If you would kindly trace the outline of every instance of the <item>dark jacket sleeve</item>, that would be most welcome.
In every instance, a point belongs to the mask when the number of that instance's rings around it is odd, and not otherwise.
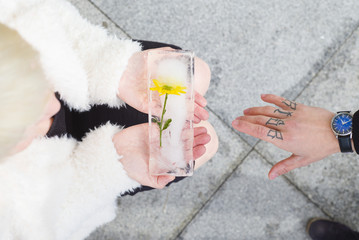
[[[352,136],[355,150],[358,155],[359,153],[359,111],[358,111],[354,113],[353,117],[352,132]]]

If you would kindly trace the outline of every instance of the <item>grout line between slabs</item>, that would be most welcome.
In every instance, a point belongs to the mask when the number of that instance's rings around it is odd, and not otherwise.
[[[286,182],[293,186],[296,190],[300,193],[310,202],[320,210],[322,211],[322,213],[331,219],[335,218],[331,215],[331,214],[326,211],[317,203],[312,200],[308,195],[308,194],[298,187],[290,178],[285,175],[282,175],[282,176]],[[257,153],[264,161],[272,166],[274,165],[263,155],[256,149],[253,149],[253,151]],[[269,180],[272,181],[274,180]]]
[[[233,174],[239,167],[247,158],[253,151],[256,151],[255,146],[261,141],[257,141],[252,147],[244,138],[239,135],[237,131],[235,131],[232,127],[225,123],[225,121],[220,117],[208,106],[206,108],[213,114],[233,133],[240,138],[240,140],[247,144],[250,148],[251,149],[247,152],[243,158],[232,170],[224,179],[212,193],[202,205],[199,209],[197,209],[195,213],[191,216],[190,220],[186,223],[184,225],[177,235],[172,239],[178,239],[187,227],[192,221],[213,198],[221,188]]]
[[[176,235],[174,239],[180,238],[180,236],[191,222],[213,198],[219,190],[233,174],[252,152],[255,152],[264,159],[265,162],[272,166],[274,165],[256,149],[256,145],[257,146],[261,140],[257,141],[252,147],[248,142],[235,131],[219,116],[207,105],[208,110],[213,114],[226,126],[240,138],[240,139],[251,147],[250,151],[246,154],[240,163],[233,169],[216,189],[197,211],[192,215],[190,220],[185,224],[180,232]],[[301,96],[301,95],[318,76],[322,71],[343,47],[352,36],[359,28],[359,23],[357,25],[332,55],[323,65],[317,72],[313,77],[303,88],[297,95],[295,98],[295,100]],[[290,184],[310,202],[315,206],[325,215],[331,219],[335,218],[331,214],[322,208],[319,204],[315,202],[301,189],[292,181],[286,176],[283,176],[286,182]]]
[[[207,206],[207,203],[209,203],[221,188],[227,181],[238,168],[253,151],[255,149],[251,149],[243,158],[239,164],[235,167],[233,169],[218,186],[212,193],[208,198],[202,205],[199,209],[197,209],[195,213],[192,215],[190,220],[185,224],[184,225],[180,231],[174,238],[174,239],[178,239],[187,227],[197,215],[201,212],[203,208]]]
[[[129,38],[132,39],[132,37],[121,27],[110,17],[100,8],[91,0],[88,0],[91,5],[92,5],[100,12],[111,22],[119,29]]]
[[[359,28],[359,23],[358,23],[351,33],[347,36],[343,42],[334,52],[322,66],[312,78],[303,88],[297,95],[294,100],[298,99],[309,86],[318,76],[322,71],[328,64],[337,54],[343,47],[347,42]]]

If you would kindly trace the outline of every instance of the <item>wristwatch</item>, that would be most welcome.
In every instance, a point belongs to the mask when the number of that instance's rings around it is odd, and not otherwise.
[[[352,138],[352,119],[353,117],[351,113],[350,115],[350,111],[340,111],[334,116],[331,122],[331,126],[332,130],[337,138],[338,139],[341,152],[353,152],[351,140]]]

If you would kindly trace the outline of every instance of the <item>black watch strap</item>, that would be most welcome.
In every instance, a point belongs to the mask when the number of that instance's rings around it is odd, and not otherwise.
[[[338,139],[341,152],[353,152],[352,146],[351,139],[350,135],[346,135],[348,136],[338,136]]]

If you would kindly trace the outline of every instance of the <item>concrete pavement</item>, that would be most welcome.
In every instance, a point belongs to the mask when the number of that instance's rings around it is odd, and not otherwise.
[[[310,217],[323,217],[343,222],[359,231],[359,203],[359,157],[355,154],[343,155],[337,154],[317,163],[294,171],[273,181],[266,178],[270,166],[289,155],[269,144],[234,131],[230,125],[231,121],[242,113],[245,108],[262,104],[259,97],[261,93],[274,93],[310,105],[334,110],[359,110],[359,2],[355,0],[344,1],[326,0],[310,1],[258,0],[254,1],[176,0],[170,1],[148,0],[136,1],[114,0],[71,0],[81,13],[93,23],[102,25],[120,37],[140,39],[171,43],[193,51],[210,65],[212,72],[212,83],[206,96],[210,113],[210,121],[216,129],[221,143],[217,155],[191,177],[164,190],[155,190],[138,194],[133,197],[127,196],[118,200],[119,206],[117,219],[94,231],[87,240],[134,239],[283,239],[299,240],[308,239],[305,232],[305,224]]]

